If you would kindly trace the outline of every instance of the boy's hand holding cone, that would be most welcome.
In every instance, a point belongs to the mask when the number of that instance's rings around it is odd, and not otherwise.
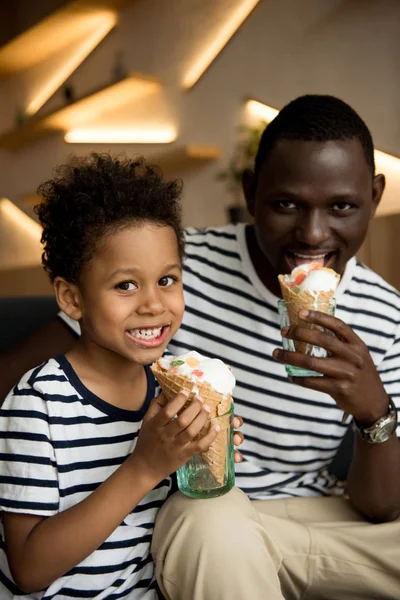
[[[172,401],[178,393],[185,389],[190,392],[187,404],[191,402],[197,393],[210,410],[210,416],[200,435],[205,435],[209,430],[211,423],[210,419],[226,414],[229,410],[232,402],[232,392],[235,385],[235,379],[229,367],[219,360],[207,358],[194,351],[178,357],[168,357],[162,358],[152,365],[151,369],[168,401]],[[215,480],[220,484],[224,483],[226,451],[225,434],[221,429],[208,451],[201,454]]]

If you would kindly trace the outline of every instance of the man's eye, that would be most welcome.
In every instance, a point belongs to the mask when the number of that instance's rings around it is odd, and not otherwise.
[[[296,208],[296,204],[288,200],[282,200],[278,202],[277,205],[280,209],[291,210]]]
[[[345,202],[337,202],[339,203],[335,203],[332,208],[336,212],[346,212],[353,208],[353,205]]]
[[[132,291],[137,288],[136,284],[131,281],[125,281],[120,283],[116,286],[116,287],[121,290],[126,291]]]
[[[160,286],[164,287],[168,287],[170,286],[177,281],[177,278],[172,276],[165,276],[160,279],[158,283],[159,283]]]

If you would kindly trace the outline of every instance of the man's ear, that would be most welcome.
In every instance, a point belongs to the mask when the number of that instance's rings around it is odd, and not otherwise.
[[[247,208],[251,216],[254,217],[255,199],[255,191],[256,185],[254,173],[251,169],[245,169],[242,176],[242,184],[244,195],[246,202]]]
[[[381,200],[385,187],[385,177],[383,174],[379,174],[373,177],[373,189],[372,200],[373,206],[372,208],[371,219],[373,218]]]
[[[71,283],[61,277],[56,277],[53,284],[56,297],[59,307],[66,315],[75,320],[80,320],[82,316],[82,298],[77,285]]]

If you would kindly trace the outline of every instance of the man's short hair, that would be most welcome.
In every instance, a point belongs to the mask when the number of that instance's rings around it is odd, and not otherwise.
[[[287,104],[268,125],[262,134],[255,161],[255,174],[257,178],[261,167],[279,140],[322,141],[359,139],[363,149],[366,161],[373,175],[375,174],[374,149],[372,137],[368,127],[355,110],[343,101],[335,97],[327,95],[304,95]]]

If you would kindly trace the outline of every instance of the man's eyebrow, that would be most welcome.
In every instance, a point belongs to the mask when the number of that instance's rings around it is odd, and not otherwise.
[[[114,278],[118,276],[130,276],[143,270],[138,267],[131,267],[129,268],[124,268],[118,269],[114,271],[110,274],[109,279]],[[178,262],[173,264],[168,264],[163,267],[162,271],[167,273],[174,269],[182,270],[182,266]]]

